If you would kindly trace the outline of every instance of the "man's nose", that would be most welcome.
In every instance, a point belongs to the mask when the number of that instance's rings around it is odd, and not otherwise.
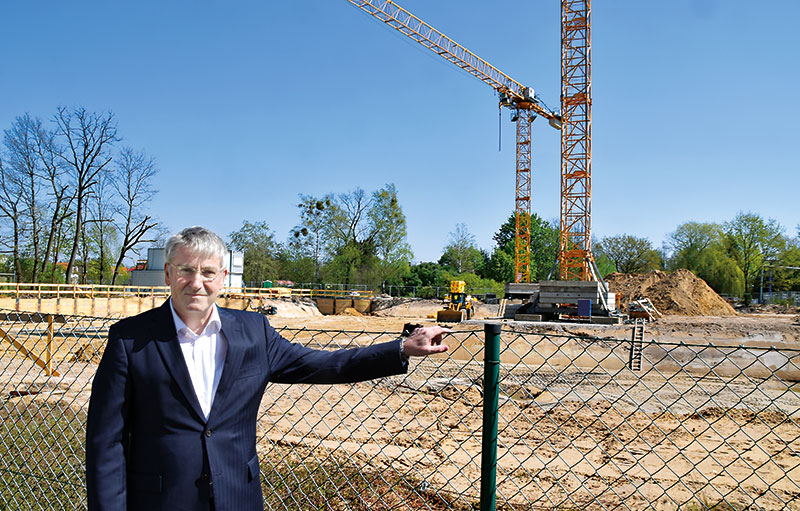
[[[193,273],[189,281],[190,284],[194,287],[195,287],[199,288],[203,286],[204,282],[201,271],[197,271]]]

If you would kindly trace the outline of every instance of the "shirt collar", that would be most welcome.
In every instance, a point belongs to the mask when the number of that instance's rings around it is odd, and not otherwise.
[[[212,309],[211,316],[203,331],[199,334],[195,334],[185,323],[179,316],[175,310],[170,297],[169,303],[174,322],[176,329],[176,333],[180,342],[189,342],[194,340],[203,335],[212,335],[218,333],[221,329],[221,322],[217,305],[212,303]]]

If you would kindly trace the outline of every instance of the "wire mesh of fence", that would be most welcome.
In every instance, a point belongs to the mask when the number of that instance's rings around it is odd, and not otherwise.
[[[497,418],[496,500],[499,509],[800,509],[800,350],[761,346],[666,343],[643,340],[542,334],[505,324],[501,334]],[[407,374],[351,385],[269,385],[262,400],[258,444],[266,509],[289,510],[473,509],[481,495],[485,332],[462,324],[446,340],[451,349],[447,355],[412,360]],[[85,509],[84,462],[84,426],[92,378],[104,347],[107,329],[116,319],[0,311],[0,509]],[[397,332],[337,331],[280,328],[285,338],[320,349],[346,348],[394,339]],[[632,353],[639,348],[639,364],[632,364]]]

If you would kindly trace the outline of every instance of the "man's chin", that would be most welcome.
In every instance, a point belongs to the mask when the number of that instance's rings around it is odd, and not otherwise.
[[[205,299],[195,299],[184,303],[183,308],[188,312],[203,312],[208,310],[212,305]]]

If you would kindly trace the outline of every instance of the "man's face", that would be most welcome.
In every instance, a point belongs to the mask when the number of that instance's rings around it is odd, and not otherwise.
[[[218,258],[194,254],[188,247],[179,246],[170,263],[165,263],[165,280],[171,291],[173,307],[178,314],[187,324],[191,320],[199,320],[204,321],[210,316],[213,305],[223,286],[223,276],[225,272],[222,268],[222,261]]]

